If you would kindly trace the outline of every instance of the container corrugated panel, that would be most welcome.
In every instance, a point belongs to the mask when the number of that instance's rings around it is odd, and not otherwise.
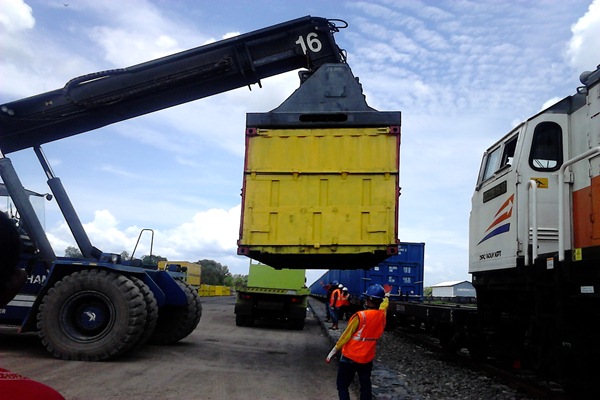
[[[277,268],[338,268],[350,265],[354,268],[369,268],[397,251],[397,221],[399,186],[399,127],[379,127],[373,128],[318,129],[248,129],[242,203],[243,207],[238,252]]]
[[[402,295],[414,298],[422,298],[423,292],[424,260],[424,243],[411,243],[403,242],[398,247],[398,254],[390,257],[369,270],[330,270],[310,286],[311,294],[325,296],[325,291],[322,285],[336,281],[348,287],[350,295],[359,296],[365,292],[367,287],[372,284],[392,285],[391,295],[396,296]]]

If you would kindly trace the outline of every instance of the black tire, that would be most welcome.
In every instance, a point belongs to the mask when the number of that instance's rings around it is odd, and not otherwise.
[[[158,307],[156,298],[151,290],[141,279],[132,276],[129,277],[138,288],[143,295],[146,306],[146,310],[147,314],[143,332],[135,345],[133,350],[138,349],[148,342],[154,331],[157,325],[158,317]]]
[[[291,319],[290,322],[289,320],[291,329],[296,330],[303,330],[304,328],[305,322],[305,318],[297,318],[295,319]]]
[[[142,335],[146,320],[147,313],[143,295],[135,284],[127,277],[111,271],[91,269],[74,273],[63,278],[52,287],[42,301],[37,318],[37,327],[44,346],[56,357],[67,360],[92,361],[106,360],[123,354],[132,348]]]
[[[158,322],[153,334],[150,339],[150,343],[154,344],[163,345],[173,344],[185,338],[195,330],[200,320],[202,313],[202,307],[198,293],[191,285],[183,281],[178,280],[176,281],[185,293],[187,298],[187,305],[181,306],[172,306],[168,305],[159,309],[159,313]]]
[[[245,317],[243,315],[237,314],[236,315],[236,326],[237,326],[241,327],[245,325]]]
[[[26,275],[24,271],[18,271],[17,266],[19,261],[21,249],[21,242],[19,233],[16,226],[5,213],[0,211],[0,307],[4,306],[14,298],[25,281]]]

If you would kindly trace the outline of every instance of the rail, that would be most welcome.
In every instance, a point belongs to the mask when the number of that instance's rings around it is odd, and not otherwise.
[[[566,204],[564,197],[564,191],[565,183],[572,183],[570,178],[567,182],[564,179],[564,175],[567,168],[573,164],[582,160],[591,158],[593,156],[600,153],[600,146],[591,149],[565,162],[560,168],[558,172],[558,197],[559,195],[558,204],[558,208],[559,216],[558,214],[559,228],[558,243],[559,261],[564,261],[565,257],[565,235],[564,231],[565,221],[565,210]]]

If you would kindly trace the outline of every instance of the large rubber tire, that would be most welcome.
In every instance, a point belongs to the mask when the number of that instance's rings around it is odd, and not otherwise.
[[[42,301],[37,318],[37,326],[44,345],[55,357],[67,360],[92,361],[100,361],[120,356],[132,348],[139,340],[143,332],[147,316],[146,305],[143,295],[135,284],[128,277],[110,271],[89,269],[70,274],[59,281],[49,291]]]
[[[173,344],[185,338],[195,330],[200,320],[202,313],[202,308],[199,295],[195,289],[186,282],[177,280],[178,284],[186,294],[187,300],[187,305],[181,306],[166,306],[159,309],[159,313],[158,322],[153,334],[150,339],[150,343],[154,344],[163,345]]]
[[[294,318],[296,319],[291,319],[289,322],[290,329],[297,330],[303,330],[305,325],[305,318]]]
[[[236,314],[236,326],[240,327],[245,326],[245,317],[244,315]]]
[[[5,213],[0,211],[0,308],[12,300],[19,291],[20,287],[24,284],[26,277],[25,271],[17,271],[17,265],[19,261],[21,246],[20,235],[15,225]]]
[[[132,281],[138,288],[143,295],[146,306],[146,310],[147,314],[143,332],[135,345],[133,350],[138,349],[148,342],[154,331],[157,325],[158,317],[158,308],[157,301],[153,293],[150,289],[141,279],[131,276],[130,278]]]

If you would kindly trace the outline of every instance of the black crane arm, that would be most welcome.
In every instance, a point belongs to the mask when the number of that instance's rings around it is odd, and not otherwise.
[[[347,25],[336,26],[334,20],[307,16],[283,23],[122,69],[94,73],[73,79],[62,88],[34,96],[0,105],[0,152],[4,154],[39,145],[95,129],[110,124],[244,86],[259,83],[264,78],[304,67],[311,73],[326,63],[345,63],[345,58],[335,42],[333,35],[338,29]]]

